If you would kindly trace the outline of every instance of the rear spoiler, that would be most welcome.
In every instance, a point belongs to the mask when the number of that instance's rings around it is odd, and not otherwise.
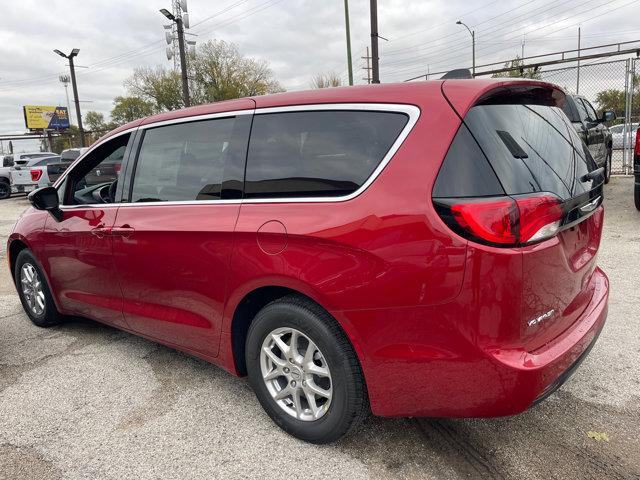
[[[499,104],[503,103],[534,104],[563,107],[566,100],[566,94],[559,86],[549,83],[536,80],[520,79],[516,80],[494,79],[476,79],[472,81],[464,80],[450,79],[444,81],[442,85],[442,93],[459,116],[463,118],[473,106],[481,104]]]

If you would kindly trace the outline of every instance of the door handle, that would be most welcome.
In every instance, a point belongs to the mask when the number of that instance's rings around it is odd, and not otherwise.
[[[114,236],[119,236],[128,237],[132,235],[135,231],[136,230],[127,224],[126,224],[119,227],[112,227],[110,231],[110,234]]]
[[[128,237],[134,233],[135,229],[128,225],[124,225],[119,227],[106,227],[103,225],[92,229],[90,232],[94,235],[99,238],[106,236],[119,236]]]
[[[105,236],[110,234],[110,228],[106,227],[103,224],[99,226],[94,228],[90,231],[91,234],[99,238],[101,238]]]

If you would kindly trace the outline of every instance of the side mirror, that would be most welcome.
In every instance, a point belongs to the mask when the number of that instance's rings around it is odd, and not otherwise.
[[[59,202],[58,191],[52,187],[44,187],[31,192],[28,196],[28,198],[33,207],[39,210],[45,210],[52,214],[52,215],[56,220],[61,221],[62,217],[62,212],[59,207]]]
[[[615,111],[611,110],[607,111],[604,111],[602,117],[602,121],[603,123],[607,123],[612,121],[616,119],[616,115]]]

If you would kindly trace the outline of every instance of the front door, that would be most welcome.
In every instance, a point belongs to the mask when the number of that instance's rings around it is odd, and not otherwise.
[[[251,115],[238,115],[148,128],[144,130],[127,203],[123,203],[117,214],[115,230],[123,229],[127,234],[114,237],[114,257],[122,288],[124,317],[130,328],[146,336],[210,356],[217,356],[226,289],[228,267],[233,243],[232,237],[240,206],[239,200],[226,199],[223,185],[233,172],[241,174],[243,170],[236,168],[237,162],[243,163],[246,153]]]
[[[121,163],[131,134],[124,134],[106,142],[96,148],[74,167],[60,187],[62,200],[60,219],[48,216],[45,226],[45,252],[43,256],[52,286],[52,291],[56,293],[60,305],[65,313],[84,316],[117,326],[125,326],[122,315],[122,297],[113,260],[113,243],[111,231],[115,221],[118,207],[114,195],[117,179],[112,178],[96,181],[95,171],[104,163]]]
[[[598,165],[601,166],[605,159],[604,135],[605,127],[597,117],[595,110],[588,101],[579,98],[575,101],[583,105],[585,116],[584,122],[587,130],[587,144],[592,156]]]

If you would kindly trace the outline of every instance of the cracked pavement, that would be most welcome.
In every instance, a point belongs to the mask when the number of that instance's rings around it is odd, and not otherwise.
[[[23,312],[5,263],[0,272],[0,479],[45,479],[276,478],[286,473],[307,478],[444,479],[604,478],[623,479],[640,478],[640,314],[640,213],[633,208],[632,178],[614,177],[606,190],[605,232],[598,260],[612,281],[608,322],[591,353],[569,382],[542,404],[518,416],[496,419],[369,419],[358,431],[333,446],[311,446],[288,436],[273,425],[259,405],[246,382],[200,360],[106,326],[80,319],[47,330],[33,326]],[[5,239],[18,215],[28,206],[24,196],[0,201],[0,236]],[[588,432],[607,433],[608,441],[589,438]]]

